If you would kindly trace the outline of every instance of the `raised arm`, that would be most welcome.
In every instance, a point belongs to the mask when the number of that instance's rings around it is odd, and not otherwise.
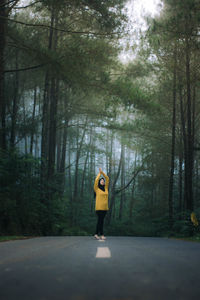
[[[98,187],[98,183],[101,173],[99,172],[95,180],[94,185],[94,190],[96,193],[96,191]]]
[[[105,188],[109,189],[108,188],[109,184],[109,178],[101,169],[100,173],[104,176],[105,180]]]

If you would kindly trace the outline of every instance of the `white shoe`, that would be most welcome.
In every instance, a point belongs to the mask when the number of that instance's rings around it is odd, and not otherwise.
[[[105,240],[106,238],[103,234],[101,237],[102,240]]]
[[[100,237],[96,234],[94,236],[96,239],[100,239]]]

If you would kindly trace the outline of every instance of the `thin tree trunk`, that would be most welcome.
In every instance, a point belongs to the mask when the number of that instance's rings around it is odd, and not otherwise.
[[[37,157],[38,158],[40,154],[39,153],[38,139],[38,135],[36,133],[35,140],[34,147],[35,145],[34,149],[35,148],[34,154],[35,152],[35,157]]]
[[[65,120],[65,125],[63,130],[62,147],[61,154],[61,158],[60,162],[59,171],[61,175],[61,194],[63,195],[65,187],[65,172],[66,158],[66,154],[67,138],[67,134],[68,120]]]
[[[0,124],[1,128],[0,129],[0,148],[6,150],[6,110],[5,91],[5,81],[4,77],[5,61],[5,56],[6,36],[6,31],[7,23],[5,18],[6,16],[6,0],[1,0],[0,17],[0,120],[1,118]]]
[[[19,74],[17,71],[15,74],[14,95],[13,100],[13,105],[11,121],[11,131],[10,144],[11,148],[14,148],[15,143],[16,131],[16,123],[18,107],[18,102],[19,78]],[[16,60],[15,65],[16,71],[18,68],[18,50],[16,53]]]
[[[187,176],[187,180],[186,201],[186,208],[191,212],[193,209],[193,149],[194,151],[193,147],[192,126],[191,105],[191,90],[190,69],[190,50],[189,41],[189,37],[187,34],[186,39],[186,75],[187,95],[187,145],[187,157],[188,163]],[[188,22],[186,22],[186,26],[188,26]]]
[[[42,182],[45,182],[45,180],[47,172],[47,157],[48,133],[48,124],[49,106],[49,76],[48,71],[45,76],[44,93],[43,99],[42,116],[42,127],[41,146],[41,178]]]
[[[68,151],[68,162],[69,166],[68,171],[68,183],[69,191],[70,203],[72,203],[72,187],[71,172],[71,150],[70,148],[71,144],[72,143],[68,142],[68,148],[69,146]]]
[[[195,196],[196,202],[195,200],[196,207],[199,207],[200,205],[200,197],[198,197],[198,193],[199,177],[199,163],[198,158],[196,158],[195,163],[196,170],[195,174],[196,172],[195,177],[196,177],[195,184],[196,188],[195,192]]]
[[[175,140],[176,120],[176,77],[177,59],[177,55],[176,46],[175,44],[174,59],[174,65],[173,84],[173,107],[172,126],[172,135],[171,154],[171,166],[170,170],[169,189],[169,196],[168,200],[169,206],[169,222],[170,230],[172,230],[173,222],[173,187],[174,169],[175,149]]]
[[[59,86],[58,79],[57,81],[54,77],[51,79],[51,83],[50,102],[50,117],[49,135],[48,154],[48,178],[51,179],[52,179],[55,171],[55,163],[56,143],[56,137],[57,117],[57,113],[58,93],[58,84]]]
[[[87,164],[89,157],[89,153],[91,148],[92,140],[92,126],[90,129],[90,139],[88,147],[86,156],[84,164],[83,174],[82,176],[81,191],[81,199],[82,201],[84,197],[83,196],[84,189],[85,177],[86,172]]]
[[[30,151],[31,155],[33,151],[33,143],[34,137],[34,133],[35,125],[34,127],[35,119],[35,110],[36,106],[37,94],[37,87],[35,87],[34,90],[34,99],[33,108],[32,117],[32,121],[31,136],[30,147]]]
[[[183,201],[183,183],[182,185],[183,179],[182,180],[183,176],[183,167],[182,169],[183,161],[183,155],[182,138],[182,131],[181,129],[180,137],[179,158],[179,208],[180,218],[181,220],[181,215],[183,207],[182,203]]]
[[[47,178],[47,165],[48,153],[48,149],[49,141],[48,143],[49,133],[49,81],[50,79],[49,72],[48,69],[45,75],[44,92],[43,100],[42,115],[42,128],[41,149],[41,180],[44,184]],[[49,36],[49,41],[48,50],[52,50],[53,36],[53,28],[55,19],[54,10],[52,8],[50,29]]]
[[[134,197],[135,185],[135,180],[134,178],[133,182],[131,194],[129,213],[129,218],[131,221],[133,213]],[[135,169],[136,169],[137,163],[137,150],[135,153],[134,168]]]
[[[57,134],[56,149],[56,168],[58,173],[59,173],[61,158],[61,149],[62,137],[64,129],[63,128],[59,128],[58,130],[57,128]]]
[[[53,178],[55,170],[55,163],[56,145],[56,141],[57,121],[57,109],[58,101],[59,85],[59,81],[58,77],[57,80],[54,75],[54,73],[51,77],[50,99],[50,111],[49,130],[49,134],[48,155],[48,179]],[[56,51],[58,40],[58,33],[55,29],[52,34],[53,35],[52,39],[52,43],[51,47],[53,51]],[[52,18],[54,18],[55,26],[56,27],[57,27],[58,21],[58,15],[54,7],[52,7]]]
[[[186,207],[186,200],[187,182],[187,171],[188,167],[187,152],[187,143],[186,128],[184,112],[183,106],[183,102],[182,89],[181,84],[180,82],[179,85],[179,93],[180,107],[181,121],[183,138],[184,154],[184,198],[183,209],[187,208]],[[179,79],[180,81],[181,82],[181,79]]]
[[[110,224],[112,215],[112,211],[115,200],[115,188],[117,181],[119,177],[120,172],[122,163],[122,158],[123,152],[121,148],[120,162],[119,160],[118,170],[116,175],[113,181],[110,193],[111,195],[109,208],[107,220],[107,224]]]
[[[129,215],[129,219],[132,220],[133,213],[134,199],[135,201],[134,197],[135,185],[135,181],[134,179],[132,186],[131,197],[130,202]]]
[[[89,155],[89,150],[88,148],[84,164],[83,172],[82,176],[81,187],[80,194],[81,198],[80,198],[83,203],[84,195],[83,197],[84,190],[84,186],[85,178],[87,163]]]
[[[109,159],[109,163],[108,176],[111,177],[110,174],[111,176],[113,164],[112,158],[113,154],[113,141],[114,139],[113,132],[111,132],[110,143],[110,148]],[[112,178],[110,178],[110,185],[112,181]]]
[[[78,142],[77,145],[76,162],[75,167],[74,184],[74,189],[73,200],[77,200],[76,199],[78,192],[78,168],[80,156],[83,144],[83,141],[85,136],[87,125],[88,118],[86,118],[86,120],[83,131],[80,143],[79,144],[79,148],[78,146]],[[77,138],[78,140],[78,137]]]
[[[95,143],[94,145],[93,130],[93,124],[91,124],[90,136],[91,140],[91,148],[89,160],[89,178],[90,182],[94,183],[95,167],[95,160],[94,149]],[[91,200],[90,209],[91,213],[93,213],[95,204],[94,194],[93,185],[95,184],[90,184],[91,188]]]
[[[64,173],[65,172],[65,168],[66,154],[67,137],[67,136],[68,120],[65,120],[65,125],[63,131],[62,144],[61,157],[59,171],[60,173]]]
[[[125,180],[124,176],[125,170],[124,155],[124,151],[125,151],[123,143],[121,147],[122,151],[121,149],[122,153],[122,157],[121,172],[121,186],[124,186],[125,184]],[[122,218],[122,215],[124,203],[125,197],[125,192],[123,191],[125,191],[124,189],[121,193],[120,197],[120,201],[119,216],[119,220],[123,219]]]
[[[115,150],[113,153],[113,148],[115,149],[114,143],[114,139],[113,138],[111,145],[111,161],[110,174],[115,174],[116,170],[116,166],[115,162],[117,160],[115,159],[116,155]],[[116,215],[116,205],[115,198],[111,199],[113,198],[111,196],[110,202],[114,200],[112,212],[112,216],[113,220],[115,219]],[[111,177],[110,185],[109,183],[110,187],[110,195],[112,195],[111,191],[112,187],[113,179],[115,178],[112,178],[114,176],[109,176]]]
[[[195,123],[196,107],[196,87],[194,82],[193,92],[192,103],[192,134],[191,132],[192,137],[191,141],[192,155],[192,167],[194,171],[194,159],[195,161],[194,154],[195,154],[194,150],[195,134]],[[194,195],[193,198],[192,209],[194,209],[195,205],[195,204],[194,200],[195,202]],[[192,190],[193,188],[193,183],[192,185]],[[193,172],[192,175],[193,176],[194,176]]]
[[[26,110],[25,103],[25,99],[23,96],[23,111],[24,123],[24,127],[26,124]],[[28,152],[27,140],[27,136],[25,133],[24,137],[25,143],[25,149],[24,150],[26,155]]]

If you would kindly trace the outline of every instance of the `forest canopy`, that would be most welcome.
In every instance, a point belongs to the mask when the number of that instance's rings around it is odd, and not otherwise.
[[[76,0],[13,1],[1,0],[0,5],[0,116],[1,120],[0,143],[0,234],[47,235],[89,235],[94,233],[96,216],[95,217],[94,181],[100,166],[110,178],[109,191],[109,209],[106,219],[105,232],[110,235],[155,236],[184,236],[199,235],[200,201],[199,170],[200,84],[199,48],[200,4],[197,0],[162,0],[159,14],[145,17],[146,30],[131,31],[129,26],[136,26],[128,16],[127,10],[139,0],[108,0],[104,1]],[[125,62],[120,59],[121,51],[127,47],[132,56]]]

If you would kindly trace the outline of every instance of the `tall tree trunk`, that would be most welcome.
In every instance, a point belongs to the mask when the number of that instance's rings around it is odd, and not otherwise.
[[[60,162],[59,171],[61,175],[61,194],[63,195],[65,187],[65,171],[66,159],[66,155],[67,139],[67,134],[68,120],[65,120],[65,125],[63,131],[62,143],[61,158]]]
[[[24,123],[24,127],[26,124],[26,111],[25,102],[25,98],[23,95],[23,111]],[[23,146],[25,146],[24,151],[26,155],[28,152],[27,137],[26,132],[24,135],[24,141],[25,145]]]
[[[75,166],[74,184],[74,189],[73,200],[77,201],[76,200],[76,199],[78,192],[78,169],[80,156],[82,148],[85,135],[87,127],[88,118],[87,117],[85,122],[83,131],[80,143],[79,143],[77,143],[76,161]],[[79,148],[78,145],[78,144],[79,144]]]
[[[115,188],[117,181],[119,177],[120,172],[122,163],[122,158],[123,152],[121,148],[120,162],[119,160],[119,163],[117,173],[114,179],[112,184],[110,193],[111,195],[110,199],[109,212],[108,210],[107,224],[110,224],[112,215],[112,210],[114,205],[116,193],[115,195]]]
[[[175,44],[174,59],[174,63],[173,82],[173,107],[172,126],[172,135],[171,154],[171,166],[170,170],[169,189],[169,196],[168,200],[169,206],[169,222],[170,230],[172,230],[173,222],[173,187],[174,169],[175,149],[175,140],[176,120],[176,75],[177,69],[176,71],[177,65],[177,55],[176,46]]]
[[[109,130],[106,130],[106,172],[108,175],[109,171],[109,138],[110,140],[109,134]]]
[[[80,194],[81,198],[80,198],[83,203],[84,196],[83,194],[84,192],[84,186],[86,174],[87,163],[89,155],[89,150],[88,148],[84,164],[83,172],[82,177],[81,185]]]
[[[68,120],[65,120],[65,125],[63,129],[62,145],[61,154],[61,158],[60,162],[59,171],[60,173],[64,173],[65,172],[65,168],[66,154],[67,138],[67,132],[68,124]]]
[[[129,212],[129,218],[131,221],[133,213],[134,197],[135,186],[135,182],[136,178],[135,180],[134,178],[132,188],[130,201]],[[134,169],[136,169],[137,163],[137,150],[135,153],[134,165]]]
[[[14,148],[15,143],[16,131],[16,121],[17,117],[18,105],[19,83],[19,74],[17,71],[15,74],[14,95],[13,98],[13,105],[11,121],[11,131],[10,144],[11,148]],[[18,68],[18,50],[16,53],[16,59],[15,63],[16,71]]]
[[[135,184],[135,180],[134,180],[132,185],[131,196],[130,200],[129,213],[129,219],[132,220],[133,213],[134,199]]]
[[[88,147],[86,156],[84,164],[83,174],[82,176],[81,191],[81,200],[83,200],[84,196],[83,198],[84,187],[85,179],[86,175],[85,177],[87,167],[87,163],[89,158],[89,153],[91,149],[92,139],[92,126],[90,129],[90,139]]]
[[[47,171],[48,149],[49,141],[48,143],[49,133],[49,96],[50,92],[49,90],[50,86],[49,85],[50,77],[49,70],[47,70],[45,75],[44,90],[43,102],[42,113],[42,127],[41,148],[41,179],[42,183],[45,183],[47,179]],[[52,8],[51,17],[51,22],[50,26],[49,39],[48,50],[52,50],[53,36],[53,28],[55,20],[54,8],[53,10]]]
[[[194,170],[194,164],[195,158],[194,154],[195,154],[194,150],[195,136],[195,121],[196,117],[195,119],[196,111],[196,87],[194,82],[193,90],[192,105],[192,131],[191,135],[192,135],[191,141],[192,155],[192,167]],[[194,209],[195,205],[194,198],[194,194],[193,196],[193,200],[192,209]],[[193,182],[192,184],[192,190],[193,188]],[[193,172],[192,175],[193,176],[194,176]]]
[[[57,117],[57,112],[58,94],[59,82],[53,76],[51,80],[50,99],[50,117],[49,121],[50,125],[49,126],[49,135],[48,154],[48,179],[52,179],[54,174],[55,168],[55,163],[56,143],[56,137]]]
[[[71,204],[73,199],[72,194],[72,185],[71,170],[71,150],[70,148],[71,144],[68,140],[68,166],[69,164],[68,171],[68,184],[69,192],[70,202]]]
[[[124,155],[125,157],[124,153],[125,149],[123,148],[125,148],[123,144],[122,144],[121,148],[122,153],[122,157],[121,172],[121,186],[124,186],[125,184],[125,168]],[[119,216],[119,220],[123,219],[122,218],[122,213],[124,204],[125,196],[125,191],[124,189],[121,193],[120,197],[120,201]]]
[[[183,100],[182,90],[181,83],[181,78],[179,78],[179,91],[180,109],[181,118],[182,134],[184,150],[184,185],[184,198],[183,209],[187,208],[186,207],[186,202],[187,184],[187,171],[188,167],[187,152],[187,142],[186,129],[186,125],[184,113]]]
[[[180,131],[180,135],[179,152],[179,208],[180,218],[181,220],[181,215],[183,207],[182,202],[183,204],[183,192],[182,194],[183,188],[183,167],[182,169],[183,161],[183,155],[182,138],[182,130]]]
[[[109,164],[108,171],[107,173],[109,177],[112,177],[110,176],[112,172],[113,162],[112,158],[113,154],[113,132],[111,132],[110,139],[110,147],[109,160]],[[110,185],[111,185],[112,179],[113,178],[110,178]]]
[[[94,192],[93,185],[94,187],[95,167],[95,161],[94,148],[95,146],[93,132],[93,124],[91,124],[90,136],[91,140],[91,149],[89,157],[89,182],[93,184],[88,185],[92,188],[90,189],[91,193],[91,200],[90,209],[91,213],[93,213],[95,204]]]
[[[185,50],[186,54],[186,76],[187,96],[187,151],[187,158],[188,162],[187,175],[187,180],[186,201],[186,209],[187,209],[191,212],[193,209],[193,151],[194,151],[193,147],[192,126],[191,104],[191,89],[190,68],[190,55],[189,34],[187,34],[186,37],[186,46]],[[186,16],[186,30],[187,32],[188,24],[188,19]]]
[[[110,146],[111,146],[111,156],[110,173],[111,181],[110,182],[110,190],[109,194],[111,195],[109,203],[110,201],[110,204],[113,200],[114,201],[112,210],[111,214],[113,219],[117,218],[116,217],[116,204],[114,196],[112,199],[112,191],[111,193],[113,181],[114,180],[113,176],[111,176],[113,174],[115,174],[116,170],[116,162],[115,164],[116,158],[115,160],[116,154],[114,150],[113,152],[113,148],[115,148],[113,139],[112,142]]]
[[[30,154],[32,154],[33,150],[33,143],[34,137],[34,133],[35,125],[34,127],[35,119],[35,110],[36,106],[37,94],[37,88],[35,85],[34,92],[34,99],[33,106],[32,119],[31,123],[32,123],[31,133],[30,148]]]
[[[56,133],[57,138],[56,145],[56,169],[59,174],[60,165],[61,157],[61,147],[63,130],[65,129],[62,128],[58,128],[57,131],[57,135]]]
[[[55,164],[56,144],[56,139],[57,119],[57,107],[58,103],[59,83],[59,79],[56,79],[54,74],[52,74],[51,78],[50,99],[50,111],[49,130],[49,134],[48,155],[48,178],[51,179],[53,178],[55,170]],[[51,47],[53,51],[56,51],[58,40],[58,34],[57,30],[54,30],[52,34],[53,36],[51,41],[52,43]],[[54,16],[55,27],[57,27],[58,19],[58,15],[54,7],[52,7],[52,19]]]
[[[52,210],[50,204],[53,193],[55,189],[52,183],[54,173],[55,161],[56,135],[57,104],[58,99],[57,96],[57,83],[53,74],[53,69],[46,71],[45,79],[44,92],[43,108],[42,117],[42,128],[41,151],[41,170],[42,200],[45,204],[47,209],[47,214],[45,217],[46,221],[45,228],[45,232],[52,233]],[[49,34],[49,38],[48,51],[55,50],[57,41],[57,33],[54,29],[55,23],[55,18],[56,10],[52,1],[51,14],[51,21]]]
[[[37,159],[40,155],[39,147],[38,142],[38,136],[36,133],[35,140],[34,147],[35,145],[34,149],[35,147],[34,154],[35,152],[35,157],[37,157]]]
[[[42,112],[42,125],[41,144],[41,181],[44,182],[46,181],[47,175],[47,164],[48,154],[47,156],[48,151],[46,150],[48,150],[47,145],[48,147],[48,134],[49,128],[48,130],[49,110],[49,72],[47,71],[45,76],[44,91],[43,101]]]
[[[196,199],[195,203],[196,207],[200,207],[200,200],[198,187],[199,183],[199,162],[198,158],[196,158],[195,163],[195,170],[196,168],[195,177],[195,187],[196,185],[195,194],[195,201]]]
[[[4,56],[6,41],[6,29],[7,23],[5,18],[6,16],[6,0],[1,0],[0,2],[1,6],[0,11],[0,119],[1,119],[0,123],[1,128],[0,129],[0,148],[6,150],[6,110],[5,91],[4,75],[5,63],[5,54]]]

